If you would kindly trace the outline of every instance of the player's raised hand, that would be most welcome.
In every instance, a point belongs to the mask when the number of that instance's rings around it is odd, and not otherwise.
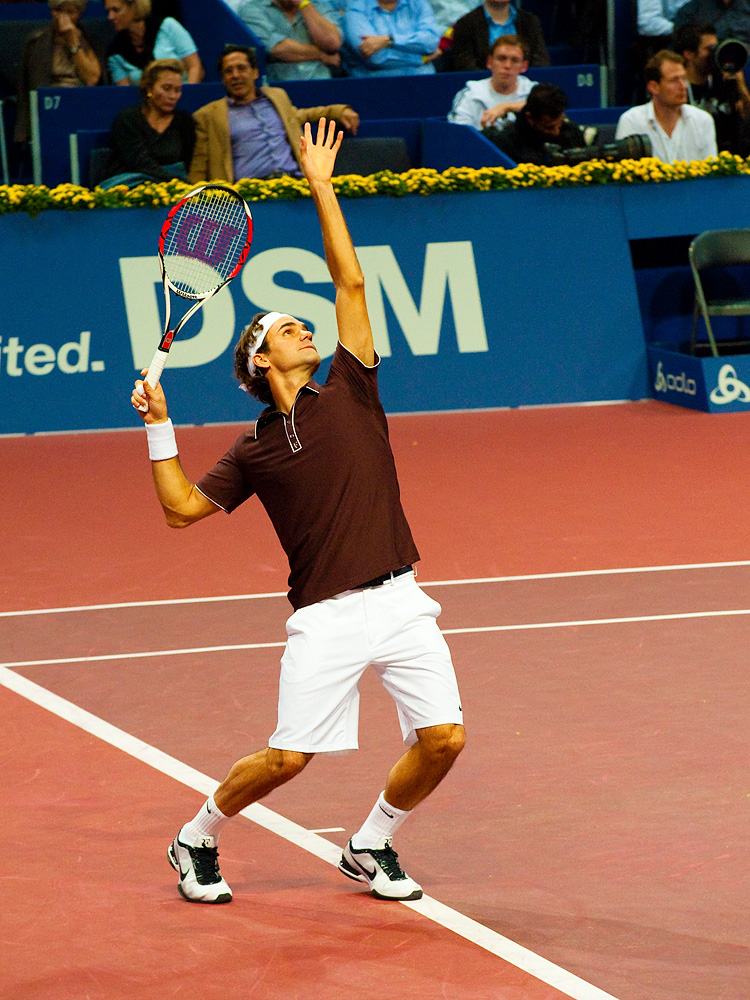
[[[342,141],[343,131],[336,132],[336,123],[332,120],[326,124],[326,118],[321,118],[318,124],[317,136],[313,142],[311,125],[305,122],[300,148],[300,164],[306,178],[311,185],[316,182],[323,183],[330,181],[333,171],[336,157]]]

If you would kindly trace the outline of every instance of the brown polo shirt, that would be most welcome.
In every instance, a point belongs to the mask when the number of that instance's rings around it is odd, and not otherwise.
[[[324,386],[310,381],[300,391],[289,415],[269,408],[261,414],[253,431],[244,432],[216,465],[196,484],[201,493],[229,513],[255,493],[265,507],[290,563],[289,599],[295,610],[331,597],[419,559],[401,504],[399,486],[384,413],[377,390],[377,365],[369,368],[339,343]]]

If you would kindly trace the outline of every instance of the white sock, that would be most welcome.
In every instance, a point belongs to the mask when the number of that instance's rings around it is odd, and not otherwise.
[[[404,811],[391,806],[385,799],[382,792],[371,812],[358,832],[351,838],[353,847],[358,850],[372,848],[376,848],[384,838],[391,839],[397,830],[410,814],[412,810]]]
[[[198,846],[202,840],[208,837],[218,840],[219,832],[230,818],[226,816],[219,810],[211,796],[201,808],[194,819],[183,826],[179,835],[180,840],[188,846]]]

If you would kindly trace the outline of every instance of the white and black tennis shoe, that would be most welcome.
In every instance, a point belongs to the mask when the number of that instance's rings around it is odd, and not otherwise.
[[[218,862],[218,853],[215,837],[203,837],[200,846],[192,847],[181,842],[178,835],[168,849],[168,858],[171,865],[179,874],[178,889],[182,896],[189,901],[215,904],[229,902],[232,898],[232,891],[221,875]]]
[[[399,865],[397,853],[393,850],[391,838],[382,837],[374,848],[358,849],[353,848],[351,839],[344,849],[338,866],[340,871],[349,878],[368,884],[372,895],[380,899],[405,901],[420,899],[423,894],[421,886],[408,876]]]

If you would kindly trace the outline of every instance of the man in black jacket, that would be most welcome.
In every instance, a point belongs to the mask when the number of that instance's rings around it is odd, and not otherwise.
[[[502,34],[515,33],[526,45],[530,54],[529,62],[531,66],[549,66],[550,61],[543,35],[541,24],[537,16],[517,7],[515,0],[484,0],[483,4],[462,17],[454,25],[451,52],[451,68],[456,71],[484,70],[486,66],[491,44]]]
[[[493,128],[484,130],[484,134],[494,142],[500,150],[517,163],[531,163],[543,166],[553,165],[554,160],[549,151],[545,149],[545,144],[551,143],[567,149],[584,147],[585,142],[583,132],[578,126],[566,119],[564,113],[567,106],[567,97],[562,89],[549,82],[535,85],[530,92],[525,106],[516,119],[499,131]]]

